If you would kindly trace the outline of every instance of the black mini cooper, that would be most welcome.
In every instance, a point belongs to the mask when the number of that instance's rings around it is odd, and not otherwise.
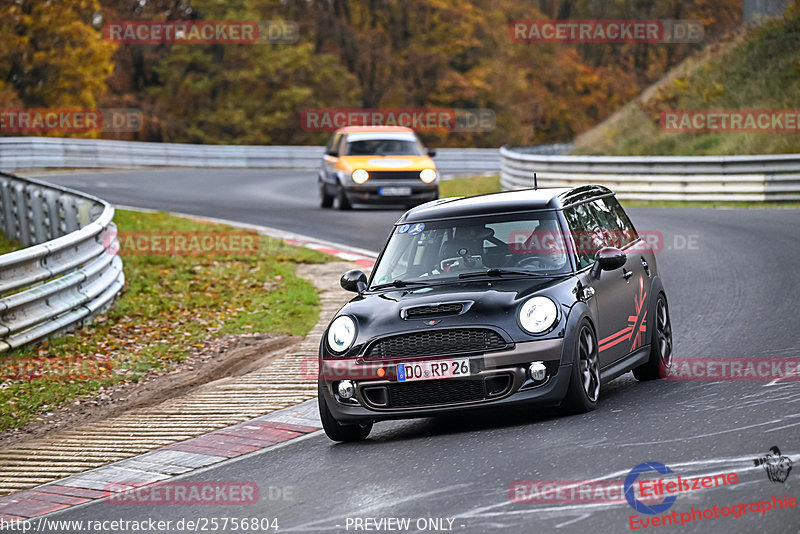
[[[320,344],[319,407],[325,432],[336,442],[366,439],[375,421],[443,414],[472,407],[507,406],[528,403],[562,406],[571,413],[594,410],[604,383],[631,370],[639,381],[665,377],[671,366],[672,340],[668,303],[651,246],[636,231],[611,190],[594,184],[570,189],[539,189],[433,201],[406,212],[397,222],[369,278],[359,270],[344,273],[341,286],[358,294],[334,316]]]

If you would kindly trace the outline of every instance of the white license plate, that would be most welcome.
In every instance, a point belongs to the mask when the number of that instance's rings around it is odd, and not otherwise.
[[[411,195],[412,191],[410,187],[383,187],[378,190],[380,196],[407,196]]]
[[[397,373],[398,381],[435,380],[466,376],[470,375],[469,359],[448,359],[444,360],[423,361],[410,363],[403,363],[397,364]]]

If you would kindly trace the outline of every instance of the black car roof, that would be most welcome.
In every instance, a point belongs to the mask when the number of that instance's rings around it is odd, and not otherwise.
[[[613,195],[612,190],[600,185],[585,185],[573,188],[550,188],[528,189],[466,197],[447,198],[429,202],[408,211],[396,222],[398,224],[481,215],[504,214],[542,209],[558,210],[583,201]]]

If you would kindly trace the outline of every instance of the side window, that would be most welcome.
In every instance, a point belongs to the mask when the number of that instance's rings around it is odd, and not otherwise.
[[[609,202],[609,198],[599,199],[588,203],[587,207],[599,222],[603,237],[604,246],[610,246],[622,248],[631,243],[635,238],[635,232],[632,232],[632,226],[619,205],[614,198],[614,204]],[[624,219],[620,219],[620,212]]]
[[[334,134],[329,141],[326,147],[325,154],[333,156],[338,156],[338,144],[342,134]]]
[[[638,235],[633,225],[616,198],[612,197],[608,197],[597,202],[603,202],[603,211],[609,219],[614,221],[614,224],[620,229],[620,236],[618,240],[620,242],[620,246],[624,246],[636,240]]]
[[[602,237],[603,246],[611,246],[619,248],[623,246],[621,237],[622,231],[615,218],[611,216],[602,199],[586,203],[586,207],[598,221],[600,233]]]
[[[568,224],[570,233],[577,250],[577,261],[578,269],[582,269],[591,265],[594,263],[594,256],[597,251],[604,246],[603,232],[599,223],[586,204],[582,204],[565,209],[563,212]]]

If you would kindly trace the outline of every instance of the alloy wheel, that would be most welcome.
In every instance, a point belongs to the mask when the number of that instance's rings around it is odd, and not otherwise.
[[[588,326],[584,326],[580,332],[579,343],[579,361],[581,376],[583,387],[588,399],[593,402],[596,402],[599,394],[600,384],[598,352],[596,343],[591,331]]]
[[[661,360],[664,371],[668,371],[672,363],[672,332],[670,320],[666,304],[663,299],[659,299],[657,304],[656,317],[656,337]]]

